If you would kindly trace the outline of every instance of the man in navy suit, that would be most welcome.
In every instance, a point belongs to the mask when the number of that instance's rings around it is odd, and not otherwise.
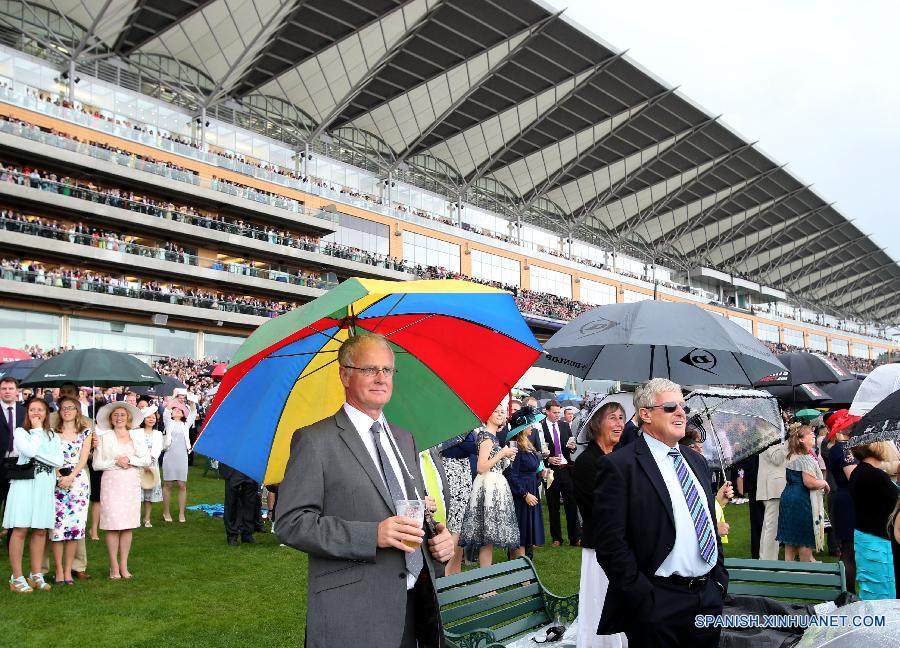
[[[566,514],[568,539],[572,546],[581,546],[581,530],[574,490],[574,482],[572,478],[572,470],[574,463],[570,453],[577,447],[569,425],[561,418],[561,405],[555,400],[549,400],[545,406],[546,417],[541,423],[544,440],[545,456],[545,464],[554,472],[554,479],[547,493],[547,498],[552,546],[559,547],[562,543],[562,536],[560,514],[560,497]]]
[[[634,400],[643,433],[633,443],[599,459],[593,509],[596,558],[610,581],[597,634],[626,633],[630,647],[668,646],[717,647],[721,629],[695,627],[696,615],[720,615],[728,584],[721,544],[716,529],[710,471],[703,457],[695,452],[680,452],[678,441],[684,436],[688,412],[680,386],[664,379],[654,379],[637,389]]]
[[[26,415],[24,406],[18,400],[19,393],[17,381],[9,377],[0,379],[0,426],[0,459],[18,455],[13,446],[13,433],[16,427],[21,427]],[[9,481],[6,476],[5,468],[0,462],[0,509],[4,508],[9,488]]]

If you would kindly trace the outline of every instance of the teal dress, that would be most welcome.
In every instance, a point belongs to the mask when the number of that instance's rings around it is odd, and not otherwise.
[[[56,517],[55,487],[57,482],[56,469],[63,465],[63,453],[59,435],[39,429],[26,430],[17,427],[14,434],[14,447],[22,459],[35,458],[35,475],[33,479],[11,481],[3,519],[3,527],[8,529],[17,528],[54,529]]]
[[[806,547],[816,547],[816,540],[810,492],[803,483],[803,472],[815,473],[814,460],[809,456],[795,458],[786,465],[786,486],[781,495],[779,513],[777,534],[776,538],[781,544]]]

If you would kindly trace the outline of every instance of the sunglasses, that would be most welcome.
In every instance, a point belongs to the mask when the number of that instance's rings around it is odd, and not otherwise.
[[[653,405],[647,409],[660,408],[665,412],[670,414],[675,412],[680,407],[683,411],[686,416],[691,412],[691,408],[684,403],[667,402],[659,405]]]

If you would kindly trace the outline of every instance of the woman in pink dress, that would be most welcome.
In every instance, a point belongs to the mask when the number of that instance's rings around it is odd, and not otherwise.
[[[101,408],[97,416],[99,439],[93,462],[93,469],[103,471],[100,508],[100,528],[104,530],[110,562],[110,579],[132,578],[128,568],[128,559],[132,542],[132,530],[140,525],[141,491],[140,477],[141,469],[150,464],[150,454],[143,431],[132,427],[144,417],[136,407],[125,402],[113,402]]]

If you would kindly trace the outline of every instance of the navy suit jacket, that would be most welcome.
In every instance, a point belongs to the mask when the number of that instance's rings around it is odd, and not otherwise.
[[[23,404],[17,402],[14,407],[15,426],[12,431],[8,429],[7,413],[5,405],[1,403],[0,419],[0,457],[5,456],[7,452],[11,451],[10,440],[12,433],[16,427],[25,427],[26,410]]]
[[[648,622],[651,617],[655,598],[653,576],[672,550],[676,536],[672,503],[662,475],[644,438],[640,436],[633,443],[600,458],[596,464],[597,468],[592,515],[597,559],[610,582],[598,629],[599,635],[630,631]],[[704,458],[694,451],[684,451],[682,455],[702,486],[715,529],[715,510],[710,471]],[[725,569],[721,541],[716,533],[718,557],[709,574],[727,592],[728,575]]]

